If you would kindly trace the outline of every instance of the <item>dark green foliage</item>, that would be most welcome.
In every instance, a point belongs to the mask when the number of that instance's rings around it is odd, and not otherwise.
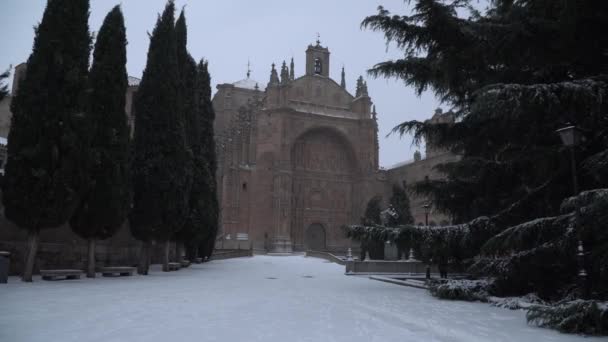
[[[502,296],[521,295],[536,291],[540,297],[546,299],[562,298],[572,292],[577,274],[576,246],[577,236],[574,223],[576,205],[582,206],[579,224],[586,249],[592,253],[587,256],[586,270],[591,278],[591,292],[594,298],[608,299],[608,267],[608,233],[605,228],[608,224],[608,190],[602,189],[582,193],[578,196],[566,200],[561,207],[563,215],[538,219],[504,229],[500,227],[508,221],[508,212],[488,218],[482,217],[465,224],[443,227],[419,227],[408,225],[392,228],[377,226],[351,226],[346,229],[347,236],[360,241],[393,241],[404,251],[413,248],[417,258],[426,261],[442,253],[454,261],[455,265],[469,266],[467,271],[478,277],[491,277],[495,279],[491,294]]]
[[[4,83],[4,80],[8,78],[10,75],[10,71],[8,70],[0,74],[0,101],[2,101],[8,94],[8,85]]]
[[[174,25],[174,4],[170,1],[159,18],[150,39],[147,63],[138,92],[134,100],[135,120],[133,176],[133,207],[130,217],[131,227],[134,237],[144,241],[152,239],[163,241],[173,238],[175,232],[182,228],[188,213],[189,185],[191,152],[187,145],[182,101],[180,93],[180,83],[176,37]]]
[[[116,6],[106,17],[97,37],[92,65],[88,81],[88,101],[85,114],[89,141],[88,166],[89,186],[75,214],[70,221],[70,225],[76,233],[84,238],[104,239],[112,236],[125,221],[130,208],[129,141],[130,132],[125,111],[127,84],[126,59],[126,33],[123,16],[120,7]]]
[[[573,333],[591,335],[608,335],[608,306],[607,302],[587,301],[578,300],[560,304],[556,306],[537,306],[531,307],[526,316],[529,323],[542,327],[554,328],[564,333]]]
[[[496,290],[498,295],[515,295],[535,291],[543,298],[553,299],[567,294],[575,281],[578,269],[576,257],[577,239],[577,229],[580,229],[585,248],[592,253],[587,256],[586,270],[591,278],[591,292],[594,298],[608,298],[608,269],[605,264],[608,259],[608,234],[604,228],[608,222],[608,191],[604,189],[580,193],[582,195],[565,200],[561,209],[564,214],[559,216],[539,219],[509,228],[488,241],[481,249],[481,257],[469,270],[479,275],[488,275],[496,277]],[[575,214],[577,202],[581,207],[580,221],[576,225]]]
[[[432,281],[429,285],[429,291],[434,296],[441,299],[471,301],[479,301],[486,302],[493,285],[492,281],[484,280],[448,280],[446,281]]]
[[[12,117],[8,143],[8,156],[3,185],[3,200],[6,217],[20,227],[33,231],[43,228],[56,227],[66,222],[72,215],[81,198],[85,176],[83,162],[86,151],[84,142],[84,103],[91,39],[88,26],[89,0],[51,0],[47,4],[42,20],[35,30],[35,38],[24,79],[20,82],[19,94],[13,99],[11,107]]]
[[[182,99],[183,110],[186,127],[186,140],[191,151],[192,179],[188,203],[189,207],[188,214],[183,227],[176,235],[177,240],[186,245],[190,260],[194,256],[192,250],[204,238],[205,228],[204,220],[205,208],[202,198],[204,190],[200,184],[206,180],[207,166],[201,151],[201,120],[200,101],[198,97],[197,64],[187,51],[187,29],[184,10],[176,22],[177,52],[180,80],[180,92]]]
[[[361,223],[366,226],[375,225],[381,225],[381,211],[382,211],[381,207],[382,197],[380,196],[376,196],[369,200],[364,215],[361,219]]]
[[[417,258],[427,262],[432,258],[440,256],[452,258],[456,264],[467,262],[476,255],[485,241],[497,233],[497,229],[492,219],[482,217],[465,224],[441,227],[421,227],[410,225],[399,226],[398,228],[388,228],[377,225],[369,226],[351,226],[346,228],[346,236],[362,242],[369,241],[383,242],[388,241],[395,242],[401,251],[408,251],[412,247]]]
[[[439,166],[439,170],[447,174],[445,180],[414,184],[415,192],[432,197],[437,208],[450,214],[455,222],[466,222],[481,215],[494,215],[515,203],[548,181],[550,185],[542,188],[542,196],[525,210],[519,211],[518,223],[537,217],[556,215],[562,200],[571,194],[568,158],[555,131],[570,121],[585,130],[585,142],[577,151],[579,163],[587,158],[586,172],[595,176],[582,178],[584,188],[602,187],[608,185],[601,171],[608,142],[606,111],[607,81],[598,75],[606,74],[608,63],[608,40],[602,32],[608,30],[608,3],[599,1],[492,1],[486,14],[472,11],[469,18],[457,17],[457,9],[466,10],[470,1],[419,0],[415,2],[414,14],[410,16],[393,16],[381,7],[378,14],[365,19],[362,26],[384,32],[386,39],[404,50],[404,59],[379,63],[370,71],[374,76],[397,77],[421,91],[430,88],[442,99],[453,106],[461,120],[454,124],[431,124],[414,121],[403,123],[394,129],[400,133],[413,133],[417,143],[423,139],[462,155],[462,161]]]
[[[206,171],[202,176],[205,181],[200,184],[205,211],[204,216],[205,236],[199,245],[199,256],[204,257],[209,257],[212,255],[219,226],[219,211],[220,211],[217,193],[216,173],[217,169],[216,147],[214,137],[214,131],[213,127],[215,118],[215,114],[211,100],[211,78],[208,69],[208,61],[201,61],[198,66],[197,71],[197,88],[198,94],[201,125],[201,154],[207,167]]]
[[[368,201],[365,213],[361,220],[362,225],[367,226],[379,226],[381,223],[381,208],[382,196],[376,196]],[[374,239],[359,239],[361,242],[361,253],[360,260],[364,260],[366,252],[369,252],[369,256],[373,259],[378,260],[384,259],[384,244],[386,240]]]
[[[400,186],[395,184],[393,188],[392,198],[391,196],[389,203],[398,215],[396,217],[390,216],[388,224],[390,226],[396,226],[414,223],[414,219],[410,211],[410,202],[407,194],[404,188]]]

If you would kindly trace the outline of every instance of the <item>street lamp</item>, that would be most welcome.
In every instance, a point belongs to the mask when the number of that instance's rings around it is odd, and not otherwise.
[[[430,213],[431,205],[428,203],[426,203],[423,207],[425,215],[425,225],[428,226],[428,218]]]
[[[575,147],[581,142],[581,131],[575,125],[571,125],[557,130],[564,146],[568,148],[570,152],[571,165],[572,181],[574,196],[577,196],[579,192],[578,185],[575,158]],[[585,254],[582,240],[581,231],[579,224],[581,211],[580,208],[580,201],[576,201],[575,228],[578,238],[577,255],[578,267],[579,287],[582,291],[583,297],[587,297],[589,288],[588,285],[587,273],[585,269],[585,262],[584,258]]]

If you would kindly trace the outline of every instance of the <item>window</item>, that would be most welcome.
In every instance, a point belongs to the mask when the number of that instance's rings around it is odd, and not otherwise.
[[[243,191],[247,191],[247,184],[245,181],[242,185],[242,189]]]
[[[322,74],[322,63],[320,59],[319,58],[315,58],[314,65],[314,70],[315,74]]]

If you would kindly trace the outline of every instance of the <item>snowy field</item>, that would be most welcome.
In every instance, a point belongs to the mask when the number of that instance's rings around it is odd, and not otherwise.
[[[473,342],[478,341],[596,341],[526,325],[524,312],[496,308],[485,304],[443,301],[432,298],[426,291],[362,278],[345,276],[343,267],[323,260],[298,256],[283,257],[255,256],[257,257],[217,261],[170,273],[160,273],[156,267],[149,276],[89,279],[49,282],[36,278],[33,284],[22,283],[16,278],[11,278],[8,285],[0,285],[0,341],[12,342],[29,341],[86,341],[172,342],[185,341],[311,341],[318,342],[341,341],[410,341],[414,342],[447,341]]]

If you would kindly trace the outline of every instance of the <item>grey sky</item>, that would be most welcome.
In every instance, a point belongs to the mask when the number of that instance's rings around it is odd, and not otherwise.
[[[248,58],[252,65],[252,78],[264,84],[268,82],[271,62],[280,63],[294,56],[296,77],[304,73],[304,52],[307,46],[316,40],[316,33],[320,32],[322,45],[329,47],[331,54],[330,76],[339,81],[342,64],[346,69],[348,90],[354,94],[355,80],[360,74],[367,78],[369,91],[379,114],[380,164],[385,167],[411,158],[416,148],[411,146],[411,138],[400,139],[396,136],[384,138],[397,123],[407,120],[429,118],[439,104],[431,93],[418,97],[400,81],[380,79],[374,80],[366,76],[366,71],[376,63],[388,59],[400,57],[400,53],[394,49],[387,50],[382,34],[360,29],[360,24],[364,17],[375,13],[379,4],[395,13],[406,14],[407,8],[403,0],[316,0],[296,1],[274,0],[193,1],[177,0],[176,5],[179,10],[185,5],[189,32],[189,50],[195,59],[205,58],[209,60],[213,84],[232,82],[245,78]],[[47,0],[1,0],[0,11],[0,71],[25,61],[31,52],[34,32],[33,28],[41,19]],[[149,41],[147,33],[152,31],[159,12],[163,10],[166,0],[122,0],[122,7],[126,20],[128,40],[128,71],[131,76],[140,77],[144,68]],[[97,32],[108,11],[120,1],[116,0],[91,0],[90,29]]]

